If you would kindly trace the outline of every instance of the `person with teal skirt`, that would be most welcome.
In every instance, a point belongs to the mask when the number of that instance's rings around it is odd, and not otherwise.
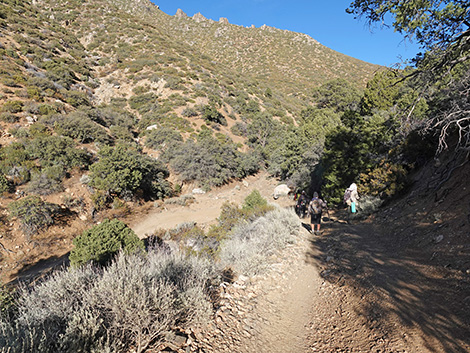
[[[348,206],[348,214],[353,214],[357,213],[359,196],[357,190],[357,185],[353,182],[346,190],[344,194],[344,201]]]

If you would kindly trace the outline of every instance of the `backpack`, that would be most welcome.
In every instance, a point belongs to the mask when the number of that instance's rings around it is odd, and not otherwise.
[[[348,203],[346,202],[349,201],[351,197],[351,190],[348,188],[347,190],[346,188],[343,199],[344,203]]]
[[[322,201],[316,198],[312,200],[309,206],[309,212],[312,214],[320,214],[322,211]]]

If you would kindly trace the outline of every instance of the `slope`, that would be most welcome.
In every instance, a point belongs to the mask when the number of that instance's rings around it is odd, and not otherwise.
[[[203,349],[208,352],[367,352],[375,351],[385,353],[400,352],[420,353],[433,352],[469,352],[470,323],[468,315],[470,292],[470,281],[468,265],[468,204],[461,201],[469,198],[468,190],[459,187],[461,180],[467,180],[470,172],[467,156],[462,162],[451,159],[439,166],[428,165],[415,176],[416,183],[407,194],[389,204],[371,217],[356,220],[348,225],[344,210],[337,210],[324,225],[324,233],[320,236],[311,236],[306,230],[309,226],[304,219],[300,240],[275,256],[267,272],[253,277],[238,276],[234,283],[221,289],[222,300],[212,325],[185,342],[180,349],[187,347]],[[282,200],[284,205],[293,205],[292,201]],[[259,178],[255,185],[267,182]],[[228,196],[222,193],[216,196]],[[204,213],[202,204],[200,212]]]

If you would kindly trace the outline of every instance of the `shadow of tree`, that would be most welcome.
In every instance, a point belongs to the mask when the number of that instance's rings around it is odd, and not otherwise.
[[[40,260],[32,264],[25,265],[20,268],[15,275],[16,279],[11,283],[14,284],[22,283],[26,284],[30,284],[52,273],[53,271],[58,270],[65,268],[69,266],[69,253],[62,256],[53,256],[49,258]]]
[[[397,330],[397,327],[407,327],[410,331],[397,333],[403,335],[413,333],[418,335],[428,350],[434,352],[470,352],[470,278],[459,271],[437,266],[431,263],[429,256],[415,248],[410,248],[372,224],[363,223],[354,225],[330,223],[327,236],[312,238],[306,261],[313,262],[320,268],[322,277],[326,280],[338,286],[349,286],[361,301],[358,314],[366,316],[371,326],[380,323],[386,331]],[[397,326],[392,325],[398,320],[402,324]]]

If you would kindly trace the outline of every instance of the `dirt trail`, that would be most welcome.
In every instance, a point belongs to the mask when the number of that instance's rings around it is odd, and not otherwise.
[[[345,215],[337,214],[323,226],[324,232],[321,236],[310,235],[305,219],[301,225],[299,241],[283,250],[274,261],[268,272],[255,278],[239,280],[226,290],[224,310],[217,313],[213,332],[204,339],[206,352],[272,353],[281,352],[342,352],[427,353],[470,352],[470,279],[459,273],[425,264],[430,260],[413,251],[403,247],[390,225],[396,223],[372,223],[365,221],[348,224],[342,220]],[[271,193],[277,183],[262,174],[248,179],[246,183],[234,183],[216,191],[201,195],[195,195],[196,202],[187,207],[176,206],[156,209],[140,222],[131,225],[138,235],[142,237],[158,228],[171,228],[183,222],[195,221],[204,228],[213,223],[220,213],[220,206],[226,201],[240,203],[255,188],[272,203]],[[293,205],[293,201],[286,198],[275,201],[284,206]]]
[[[202,194],[193,194],[195,201],[187,206],[170,205],[166,204],[158,208],[153,209],[149,214],[144,217],[130,223],[130,227],[135,231],[138,236],[142,238],[158,229],[169,229],[173,228],[179,224],[187,222],[196,222],[201,228],[205,229],[215,222],[220,213],[221,207],[227,201],[241,205],[246,197],[254,190],[258,190],[262,196],[270,202],[276,203],[282,206],[290,205],[293,202],[284,197],[277,200],[272,199],[272,194],[275,187],[280,183],[263,172],[256,175],[248,177],[242,182],[236,181],[215,190]],[[190,193],[192,188],[188,186],[186,192]]]

